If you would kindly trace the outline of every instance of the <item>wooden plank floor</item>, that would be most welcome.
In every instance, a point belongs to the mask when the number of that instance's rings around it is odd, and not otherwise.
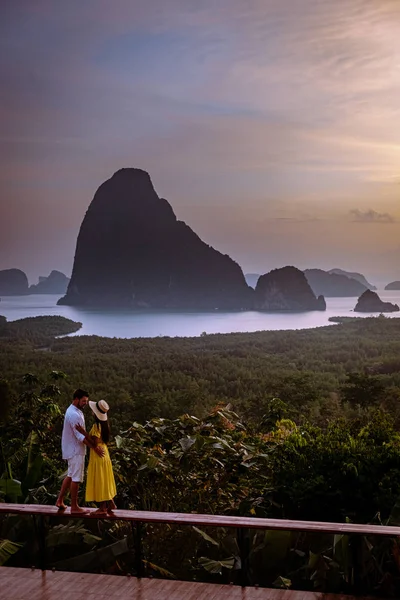
[[[123,600],[127,599],[144,600],[357,600],[349,596],[335,595],[309,592],[273,590],[260,588],[243,588],[236,586],[187,582],[155,579],[137,579],[133,577],[114,576],[110,575],[44,571],[9,567],[0,567],[0,600],[60,600],[60,598],[78,600]]]

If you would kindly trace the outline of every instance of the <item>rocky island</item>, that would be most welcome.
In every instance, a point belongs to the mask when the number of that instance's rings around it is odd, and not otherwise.
[[[64,274],[57,270],[53,270],[48,277],[39,277],[39,284],[34,284],[29,287],[29,294],[65,294],[70,280]]]
[[[0,271],[0,296],[24,295],[28,294],[28,280],[26,274],[22,270],[14,268],[3,270]]]
[[[166,200],[158,196],[148,173],[137,168],[125,168],[118,171],[98,189],[84,217],[78,236],[72,274],[66,295],[57,302],[65,305],[189,309],[252,309],[254,292],[247,284],[240,266],[227,255],[219,252],[201,240],[187,224],[177,219],[171,206]]]
[[[283,268],[273,270],[259,278],[255,290],[255,308],[259,310],[278,311],[303,311],[326,310],[326,304],[323,296],[316,297],[309,284],[303,272],[292,266],[287,266]]]
[[[382,313],[395,312],[399,311],[399,305],[388,302],[385,302],[381,300],[377,293],[370,290],[366,290],[359,298],[357,303],[354,309],[355,312],[377,312]]]

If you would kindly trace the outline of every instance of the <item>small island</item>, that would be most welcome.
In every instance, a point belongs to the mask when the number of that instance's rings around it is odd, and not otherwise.
[[[0,270],[0,296],[5,296],[24,295],[28,294],[28,280],[26,274],[22,270],[14,268],[9,269]]]
[[[326,310],[325,298],[321,295],[317,298],[307,281],[305,274],[301,271],[293,266],[285,266],[287,267],[273,270],[259,278],[255,290],[255,306],[257,310],[276,311],[301,311]]]
[[[386,285],[384,289],[387,290],[400,290],[400,281],[394,281]]]
[[[376,312],[383,313],[396,312],[400,310],[398,305],[390,302],[385,302],[381,300],[377,293],[370,290],[366,290],[359,298],[357,303],[354,309],[355,312],[367,312],[365,313]]]

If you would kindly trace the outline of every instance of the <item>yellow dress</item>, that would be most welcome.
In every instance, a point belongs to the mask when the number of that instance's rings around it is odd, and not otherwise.
[[[94,424],[89,434],[96,437],[100,438],[98,445],[104,449],[105,453],[102,458],[91,448],[87,474],[86,491],[85,498],[86,502],[100,502],[112,500],[116,495],[116,488],[112,465],[107,445],[101,439],[101,430],[99,425]]]

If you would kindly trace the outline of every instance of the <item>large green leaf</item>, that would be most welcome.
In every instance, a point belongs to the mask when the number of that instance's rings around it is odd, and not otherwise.
[[[260,552],[262,557],[262,563],[270,568],[286,561],[289,552],[291,547],[291,543],[292,535],[290,531],[279,531],[271,530],[265,532],[263,541],[255,546],[251,552],[255,554]],[[255,538],[254,543],[258,542]]]
[[[123,539],[113,543],[105,547],[93,550],[87,553],[81,555],[57,562],[54,566],[57,570],[74,571],[78,572],[87,571],[94,569],[97,571],[108,567],[115,563],[116,559],[120,556],[129,552],[130,551],[127,540],[128,539],[124,538]]]
[[[6,539],[0,539],[0,565],[4,565],[12,555],[16,553],[19,549],[23,547],[23,545],[11,541]]]
[[[4,493],[6,497],[10,499],[13,502],[17,502],[18,498],[22,496],[21,482],[15,479],[5,478],[0,478],[0,491]]]
[[[210,573],[215,574],[222,574],[222,569],[225,568],[229,569],[233,569],[235,561],[235,557],[231,557],[221,561],[213,560],[206,557],[199,557],[199,564],[206,570]]]
[[[39,454],[30,462],[28,470],[26,475],[22,482],[22,490],[23,496],[27,496],[29,489],[33,488],[41,478],[42,469],[43,461],[44,463],[43,456]]]
[[[31,431],[27,439],[28,447],[27,470],[27,474],[32,466],[36,456],[40,450],[40,443],[38,435],[36,431]]]
[[[192,526],[194,530],[202,536],[204,540],[205,540],[216,546],[219,546],[219,543],[203,531],[198,528],[194,526]]]
[[[143,560],[143,563],[148,567],[157,572],[164,578],[173,579],[177,579],[177,577],[172,573],[156,564],[146,560]]]
[[[283,589],[288,589],[291,587],[292,583],[290,579],[280,576],[273,582],[273,586],[276,588]]]
[[[350,572],[351,562],[351,553],[349,535],[337,534],[334,537],[333,556],[336,562],[340,565],[346,579],[347,580],[349,576]]]
[[[47,545],[49,548],[61,545],[79,545],[83,543],[94,546],[93,545],[102,539],[101,538],[90,533],[84,526],[80,520],[76,523],[71,522],[66,525],[59,525],[52,528],[48,534],[46,541]]]

